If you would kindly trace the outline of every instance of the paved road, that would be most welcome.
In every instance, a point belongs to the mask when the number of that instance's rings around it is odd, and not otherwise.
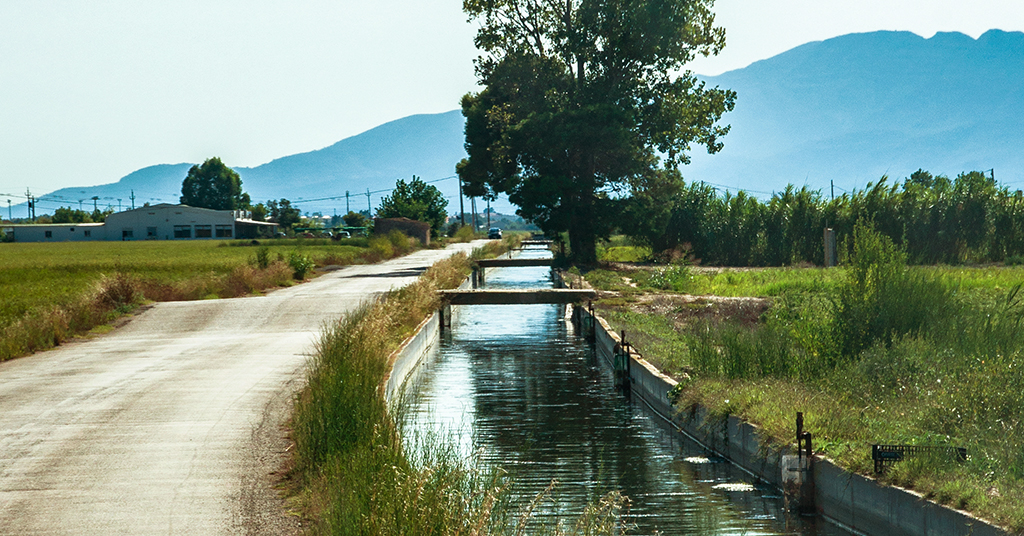
[[[111,334],[0,364],[0,535],[61,534],[105,535],[226,534],[287,534],[297,531],[297,521],[284,515],[279,497],[271,488],[287,447],[280,428],[290,412],[291,397],[303,383],[308,356],[321,326],[376,293],[407,284],[433,262],[456,251],[468,251],[469,243],[442,250],[427,250],[379,265],[348,267],[312,281],[260,297],[158,304]]]

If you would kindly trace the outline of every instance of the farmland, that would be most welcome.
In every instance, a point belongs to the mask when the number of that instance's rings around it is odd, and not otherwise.
[[[615,329],[627,331],[627,337],[647,359],[681,381],[676,393],[679,408],[701,403],[717,415],[734,414],[760,426],[783,444],[792,441],[794,411],[804,411],[818,451],[853,471],[871,474],[870,444],[879,443],[967,447],[970,456],[965,463],[927,459],[899,464],[880,478],[887,482],[916,490],[933,500],[972,512],[1016,530],[1024,528],[1024,331],[1024,270],[1019,266],[907,266],[907,253],[882,234],[860,227],[841,268],[718,269],[686,265],[650,266],[611,264],[584,274],[594,287],[614,292],[597,305]]]
[[[292,283],[297,275],[305,275],[313,266],[340,265],[383,260],[409,251],[413,246],[403,236],[371,239],[353,239],[336,242],[325,240],[267,240],[254,247],[249,242],[187,241],[21,243],[0,244],[0,330],[0,361],[49,347],[108,322],[147,301],[171,301],[240,296]]]

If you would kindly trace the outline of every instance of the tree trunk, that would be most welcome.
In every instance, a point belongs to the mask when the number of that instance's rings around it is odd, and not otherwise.
[[[570,220],[568,226],[569,241],[571,252],[571,261],[577,265],[593,265],[597,263],[596,254],[596,237],[594,225],[594,204],[592,198],[584,194],[580,196],[574,196]]]

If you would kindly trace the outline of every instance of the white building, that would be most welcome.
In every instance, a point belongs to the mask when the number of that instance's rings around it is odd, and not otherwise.
[[[9,225],[4,228],[5,232],[11,234],[16,242],[49,242],[106,240],[110,241],[207,239],[256,238],[261,228],[270,233],[276,231],[277,224],[252,220],[248,211],[214,210],[183,205],[159,204],[127,211],[110,214],[103,223],[75,224],[43,224]]]

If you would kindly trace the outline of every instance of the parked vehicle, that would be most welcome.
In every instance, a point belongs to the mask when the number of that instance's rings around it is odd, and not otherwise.
[[[496,227],[489,228],[488,237],[490,239],[502,239],[502,233],[501,229]]]

